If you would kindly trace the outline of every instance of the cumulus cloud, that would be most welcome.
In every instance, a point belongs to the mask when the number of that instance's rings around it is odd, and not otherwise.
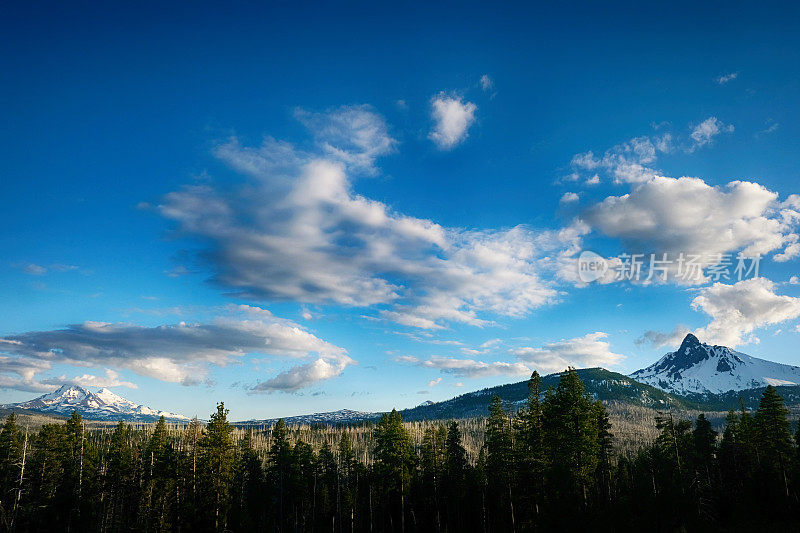
[[[437,385],[441,382],[443,378],[441,377],[439,377],[435,379],[428,382],[428,387],[433,387]]]
[[[275,318],[267,311],[249,306],[232,308],[236,313],[216,318],[212,323],[185,323],[148,327],[122,323],[90,322],[71,325],[59,330],[27,332],[0,338],[0,375],[19,377],[18,383],[6,382],[6,386],[42,390],[41,384],[53,384],[63,378],[49,378],[36,383],[33,375],[48,371],[54,363],[82,367],[109,367],[128,370],[166,382],[197,384],[207,375],[210,365],[223,366],[239,360],[246,354],[255,353],[296,358],[314,357],[340,370],[327,376],[337,375],[349,364],[354,363],[342,348],[324,341],[293,323]],[[77,383],[114,383],[118,376],[114,369],[103,378],[88,374],[67,380]],[[322,373],[305,373],[306,380],[325,379]]]
[[[489,91],[494,87],[494,83],[492,79],[486,74],[485,74],[481,76],[480,80],[480,84],[483,91]]]
[[[725,123],[712,116],[695,126],[690,135],[693,143],[689,150],[691,151],[697,148],[708,144],[712,142],[713,138],[722,133],[728,132],[729,133],[734,131],[734,126]]]
[[[735,80],[738,76],[739,72],[734,72],[722,75],[717,78],[717,83],[721,85],[727,84],[729,82]]]
[[[758,338],[752,333],[755,329],[797,318],[800,314],[800,298],[775,294],[775,283],[765,278],[755,278],[738,282],[732,285],[717,283],[702,289],[700,293],[692,302],[692,307],[709,315],[713,320],[706,326],[695,331],[695,335],[705,342],[733,347],[743,344],[758,342]]]
[[[428,137],[442,150],[450,150],[465,140],[468,135],[468,130],[475,120],[476,105],[470,102],[464,102],[459,96],[451,96],[441,93],[432,99],[431,103],[432,109],[431,114],[435,125]]]
[[[511,350],[512,354],[541,373],[549,373],[562,371],[570,367],[606,367],[618,364],[624,359],[623,355],[612,352],[607,340],[608,334],[603,332],[593,332],[580,337],[562,340],[545,344],[541,347],[522,347]]]
[[[381,317],[416,328],[441,329],[450,321],[482,326],[491,323],[482,313],[519,317],[555,299],[558,293],[548,279],[548,265],[564,248],[573,247],[581,232],[572,229],[537,232],[523,226],[493,230],[473,230],[443,227],[435,222],[398,213],[385,204],[353,193],[348,166],[326,152],[314,155],[301,152],[282,142],[269,138],[258,148],[241,147],[235,139],[218,148],[215,153],[233,168],[249,176],[251,180],[237,188],[223,190],[207,185],[194,185],[167,195],[159,208],[162,215],[177,222],[179,234],[200,238],[209,247],[204,254],[214,269],[214,281],[244,298],[263,301],[279,300],[367,307],[386,304]]]
[[[681,252],[703,254],[703,267],[719,262],[718,255],[738,251],[749,257],[765,254],[785,248],[780,259],[792,257],[800,252],[792,246],[797,240],[795,229],[799,214],[792,205],[778,203],[777,194],[756,183],[735,181],[723,186],[710,186],[700,179],[686,177],[677,179],[658,177],[635,187],[631,193],[620,196],[611,196],[586,210],[581,216],[589,225],[608,236],[620,238],[628,251],[640,253],[667,253],[676,255]]]
[[[580,196],[576,193],[572,192],[565,192],[560,199],[560,203],[573,203],[578,201]]]
[[[266,381],[258,383],[252,390],[256,392],[269,392],[274,391],[293,392],[317,383],[340,375],[348,365],[355,364],[355,360],[343,355],[332,358],[319,358],[311,362],[295,366]]]
[[[412,356],[402,356],[394,359],[400,363],[412,364],[424,368],[438,369],[442,372],[462,377],[479,378],[502,375],[513,376],[529,375],[532,371],[523,364],[517,362],[513,363],[497,361],[493,362],[486,362],[470,359],[460,359],[437,356],[422,360]]]

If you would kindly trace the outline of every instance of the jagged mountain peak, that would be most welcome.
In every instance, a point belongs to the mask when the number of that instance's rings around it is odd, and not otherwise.
[[[683,340],[680,346],[679,350],[691,349],[695,346],[701,345],[701,343],[697,337],[691,333],[688,333]]]
[[[670,392],[681,394],[694,393],[722,393],[734,390],[741,390],[769,385],[793,385],[800,384],[800,367],[778,363],[753,357],[724,346],[705,344],[691,333],[686,336],[677,350],[666,354],[651,366],[634,372],[630,377]]]

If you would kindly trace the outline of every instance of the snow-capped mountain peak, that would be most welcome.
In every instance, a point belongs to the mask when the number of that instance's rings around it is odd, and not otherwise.
[[[28,401],[2,406],[11,409],[22,409],[51,414],[69,415],[75,410],[85,418],[96,420],[118,420],[151,421],[155,420],[162,416],[169,420],[176,421],[186,421],[190,419],[182,415],[153,409],[126,399],[105,388],[100,389],[96,393],[76,385],[63,385],[54,391]]]
[[[653,365],[630,374],[632,378],[670,392],[681,394],[692,393],[723,393],[732,390],[741,390],[772,385],[793,385],[800,384],[800,367],[759,359],[723,346],[703,344],[697,337],[690,333],[685,337],[677,351],[668,353]]]

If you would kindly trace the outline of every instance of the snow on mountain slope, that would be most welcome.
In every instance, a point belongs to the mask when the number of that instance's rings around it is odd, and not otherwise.
[[[378,418],[381,413],[372,413],[343,409],[338,411],[286,417],[283,418],[284,422],[289,425],[306,424],[326,424],[349,423]],[[235,423],[238,425],[261,425],[270,426],[275,424],[279,419],[276,418],[272,419],[253,419]]]
[[[773,362],[753,357],[723,346],[713,346],[702,343],[693,334],[688,334],[677,351],[668,353],[651,366],[637,371],[630,375],[635,380],[652,385],[666,391],[679,394],[700,393],[722,393],[734,390],[741,390],[772,385],[800,385],[800,367]]]
[[[170,421],[186,421],[190,419],[182,415],[153,409],[126,399],[104,388],[95,393],[81,387],[73,385],[63,385],[57,390],[26,402],[4,405],[3,408],[12,409],[16,408],[52,414],[69,415],[75,410],[85,418],[95,420],[118,420],[151,421],[156,420],[161,416]]]

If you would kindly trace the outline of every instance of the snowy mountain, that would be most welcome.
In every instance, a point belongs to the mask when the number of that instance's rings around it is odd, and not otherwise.
[[[95,393],[81,387],[73,385],[64,385],[55,391],[25,402],[3,405],[4,409],[21,409],[43,413],[69,416],[74,410],[89,420],[106,420],[115,421],[119,420],[148,422],[157,420],[161,416],[170,421],[178,422],[190,420],[182,415],[163,411],[159,411],[123,398],[104,388],[100,389]]]
[[[800,384],[800,367],[777,363],[753,357],[726,347],[701,343],[694,335],[688,334],[677,351],[668,353],[653,365],[637,371],[630,375],[635,380],[652,385],[668,392],[679,394],[692,394],[723,393],[733,390],[742,390],[768,386],[795,385]]]
[[[285,423],[289,425],[308,424],[328,424],[349,423],[379,418],[381,413],[372,413],[343,409],[337,411],[294,416],[287,417],[283,417]],[[238,426],[273,426],[279,419],[275,418],[273,419],[253,419],[234,423]]]

